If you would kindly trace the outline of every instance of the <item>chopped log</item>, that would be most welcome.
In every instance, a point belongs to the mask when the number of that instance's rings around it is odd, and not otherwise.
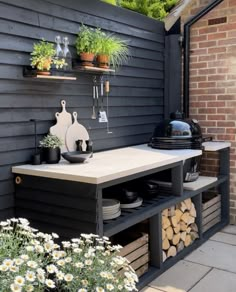
[[[188,225],[189,225],[195,222],[195,217],[189,216]]]
[[[166,232],[162,227],[162,239],[163,241],[166,237]]]
[[[189,212],[191,216],[196,218],[197,215],[195,206],[192,202],[192,204]]]
[[[184,242],[182,241],[180,241],[177,246],[177,252],[179,252],[183,250],[184,248]]]
[[[167,217],[163,216],[162,217],[162,227],[165,231],[171,224],[170,221]]]
[[[173,233],[173,229],[170,225],[166,230],[166,237],[170,240],[174,239],[173,238],[174,232]]]
[[[184,242],[186,238],[187,233],[185,232],[181,232],[180,235],[181,240]]]
[[[199,238],[199,236],[197,232],[193,231],[191,231],[190,234],[192,241],[193,241]]]
[[[191,231],[191,227],[187,227],[186,232],[188,235]]]
[[[168,250],[170,246],[169,239],[168,241],[167,236],[162,242],[162,249],[164,250]]]
[[[190,226],[192,230],[192,231],[196,232],[200,231],[198,229],[198,227],[196,223],[192,223]]]
[[[191,236],[188,234],[187,233],[184,243],[185,247],[188,247],[192,242]]]
[[[187,198],[189,199],[184,200],[184,202],[186,206],[188,211],[190,210],[192,206],[192,202],[191,198]]]
[[[176,209],[175,211],[175,215],[178,223],[180,221],[181,217],[183,214],[183,213],[180,209]]]
[[[180,240],[180,233],[178,233],[174,235],[172,240],[172,244],[176,246],[179,242]]]
[[[187,208],[184,202],[181,202],[176,205],[176,209],[180,209],[183,213],[187,210]]]
[[[186,212],[181,216],[181,220],[188,225],[189,219],[189,212]]]
[[[175,227],[179,224],[178,223],[176,216],[172,216],[174,217],[170,217],[170,220],[173,227]]]
[[[164,209],[162,212],[162,216],[168,217],[168,209]]]
[[[162,254],[163,260],[164,263],[167,258],[167,256],[165,252],[163,250],[162,252],[163,256]]]
[[[169,208],[168,211],[168,217],[171,217],[175,215],[175,206],[173,206]]]
[[[167,257],[172,257],[176,256],[177,252],[176,247],[175,246],[171,246],[168,250],[167,253]]]
[[[179,233],[180,231],[180,224],[177,224],[177,226],[173,228],[175,234]]]
[[[180,230],[182,231],[186,231],[187,227],[187,223],[186,225],[183,221],[180,221]]]

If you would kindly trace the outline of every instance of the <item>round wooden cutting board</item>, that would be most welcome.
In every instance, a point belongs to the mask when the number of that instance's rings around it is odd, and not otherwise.
[[[82,147],[83,151],[86,151],[86,146],[87,146],[85,141],[88,140],[89,140],[89,135],[86,129],[83,125],[79,124],[77,120],[77,112],[73,112],[74,122],[68,129],[66,133],[66,138],[65,140],[68,151],[75,151],[77,147],[76,145],[76,141],[79,140],[83,140]]]

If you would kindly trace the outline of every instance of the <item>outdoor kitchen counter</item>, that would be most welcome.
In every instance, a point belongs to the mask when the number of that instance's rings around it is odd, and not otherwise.
[[[215,141],[211,142],[206,142],[202,143],[202,147],[203,146],[205,151],[217,151],[227,148],[231,147],[231,143],[230,142],[218,141]]]
[[[129,147],[106,151],[95,153],[93,154],[93,158],[89,159],[87,162],[79,164],[72,164],[64,160],[57,164],[26,165],[16,166],[12,168],[12,172],[16,174],[20,174],[50,178],[94,184],[99,184],[124,177],[160,167],[185,160],[202,154],[202,150],[191,150],[187,149],[183,150],[162,150],[152,149],[145,144],[143,145],[133,146]]]

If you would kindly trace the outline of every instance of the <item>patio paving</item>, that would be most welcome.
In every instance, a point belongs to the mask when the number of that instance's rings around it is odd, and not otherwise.
[[[236,292],[236,226],[229,225],[213,236],[205,243],[189,255],[183,260],[180,261],[175,265],[149,284],[149,286],[141,290],[143,292]]]

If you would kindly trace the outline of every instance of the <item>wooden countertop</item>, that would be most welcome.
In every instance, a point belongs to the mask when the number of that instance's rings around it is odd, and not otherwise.
[[[82,182],[94,184],[99,184],[116,179],[153,169],[173,163],[185,160],[202,154],[202,150],[191,150],[187,149],[181,150],[163,150],[153,149],[146,145],[141,145],[94,153],[93,157],[86,162],[81,164],[72,164],[64,160],[57,164],[26,165],[16,166],[12,168],[12,172],[16,174],[21,174],[58,179],[65,180]]]

